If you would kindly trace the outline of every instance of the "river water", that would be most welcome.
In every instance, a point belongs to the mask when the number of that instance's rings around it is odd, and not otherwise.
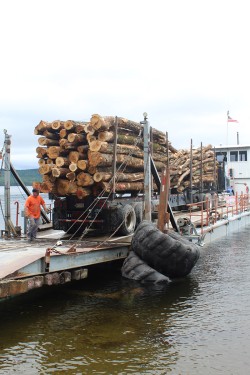
[[[123,279],[120,274],[120,267],[104,269],[90,269],[88,279],[76,283],[35,292],[15,299],[0,303],[0,374],[164,374],[249,374],[250,362],[250,337],[250,227],[246,227],[239,232],[201,248],[201,257],[191,273],[187,278],[175,281],[164,287],[145,286]]]

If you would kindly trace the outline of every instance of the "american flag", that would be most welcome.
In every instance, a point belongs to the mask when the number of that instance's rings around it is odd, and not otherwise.
[[[238,120],[234,119],[229,116],[229,112],[227,112],[227,121],[230,122],[238,123]]]

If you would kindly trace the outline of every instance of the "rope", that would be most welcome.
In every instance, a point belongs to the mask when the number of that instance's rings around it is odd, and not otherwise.
[[[102,198],[105,192],[104,188],[101,193],[95,199],[85,211],[79,216],[78,220],[82,218],[84,214],[88,211],[89,213],[68,241],[70,241],[82,227],[97,204],[101,196]],[[127,156],[117,169],[115,175],[113,176],[112,177],[108,183],[109,187],[111,185],[117,176],[118,172],[122,169],[122,173],[126,168],[129,161],[132,157],[133,153],[133,150],[130,150]],[[78,240],[77,239],[76,243],[80,242],[83,238],[85,236],[86,236],[94,222],[96,218],[99,214],[112,193],[111,191],[105,199],[101,207],[98,211],[94,218],[90,223],[88,227],[85,228],[82,234]],[[140,139],[143,129],[141,129],[138,135],[135,139],[134,146],[136,146]],[[123,223],[124,223],[125,219],[124,220],[115,230],[109,238],[113,238],[112,237],[119,229]],[[66,232],[67,233],[71,230],[76,223],[75,221],[68,229]],[[135,198],[135,202],[137,200],[138,196]]]

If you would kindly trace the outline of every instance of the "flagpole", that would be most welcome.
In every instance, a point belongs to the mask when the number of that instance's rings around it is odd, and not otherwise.
[[[227,143],[226,143],[228,146],[228,121],[229,111],[227,111]]]

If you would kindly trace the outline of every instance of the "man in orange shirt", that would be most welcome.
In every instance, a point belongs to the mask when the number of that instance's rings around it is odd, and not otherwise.
[[[33,194],[28,197],[25,203],[25,214],[29,221],[27,233],[28,241],[32,241],[36,238],[36,234],[38,229],[38,225],[40,224],[41,206],[42,206],[47,213],[47,209],[45,203],[43,199],[39,194],[39,190],[37,189],[33,189],[32,192]]]

